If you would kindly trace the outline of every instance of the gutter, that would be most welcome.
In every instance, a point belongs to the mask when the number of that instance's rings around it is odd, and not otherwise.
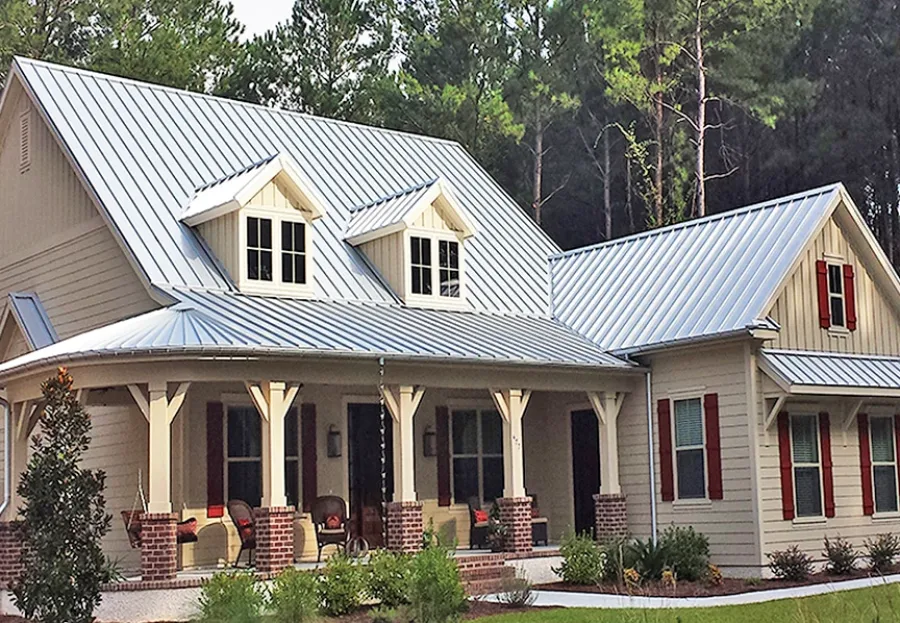
[[[11,436],[10,432],[11,422],[11,407],[6,399],[0,398],[0,402],[4,411],[4,465],[3,469],[4,481],[4,487],[3,500],[0,504],[0,515],[1,517],[9,505],[11,498]]]
[[[656,493],[656,479],[654,465],[654,445],[653,422],[653,415],[651,391],[651,371],[648,369],[645,374],[646,401],[648,434],[648,462],[650,490],[651,532],[651,538],[654,545],[657,544],[658,534]]]
[[[668,341],[608,351],[614,355],[628,358],[637,355],[648,354],[691,345],[700,344],[732,338],[749,337],[753,337],[753,331],[763,329],[771,329],[771,327],[758,326],[748,326],[743,328],[731,331]]]

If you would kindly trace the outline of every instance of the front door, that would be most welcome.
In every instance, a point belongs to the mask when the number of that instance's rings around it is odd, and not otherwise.
[[[384,500],[382,493],[381,418],[380,405],[373,403],[350,403],[348,407],[350,513],[352,534],[365,538],[372,547],[383,547],[381,511]],[[391,501],[393,494],[393,429],[391,415],[385,411],[384,418],[384,483],[386,487],[386,500]]]
[[[600,490],[599,430],[597,417],[592,409],[571,412],[571,423],[575,530],[579,534],[586,533],[593,536],[595,529],[595,505],[593,497]]]

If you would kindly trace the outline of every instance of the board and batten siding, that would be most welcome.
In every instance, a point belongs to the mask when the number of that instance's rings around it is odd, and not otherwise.
[[[235,283],[239,280],[240,261],[239,234],[239,223],[240,213],[235,211],[213,220],[202,223],[196,228],[207,244],[212,253],[220,262]]]
[[[426,208],[417,218],[413,223],[413,227],[437,231],[454,231],[448,224],[448,220],[445,215],[446,209],[434,203]]]
[[[882,293],[866,267],[860,260],[838,223],[832,217],[805,251],[801,262],[768,313],[781,327],[778,337],[766,346],[773,348],[825,351],[866,354],[900,355],[900,317]],[[857,329],[851,332],[838,333],[819,327],[816,261],[831,258],[836,262],[853,265],[855,278]]]
[[[405,292],[406,267],[404,241],[404,232],[398,232],[366,242],[359,247],[397,296],[403,296]]]
[[[641,362],[652,367],[652,400],[654,444],[653,460],[657,486],[658,527],[662,531],[671,525],[690,526],[709,537],[712,563],[721,566],[727,574],[759,574],[760,558],[757,536],[758,532],[753,500],[755,463],[750,450],[752,429],[749,423],[744,344],[734,343],[729,345],[696,347],[646,356]],[[677,500],[677,479],[675,503],[661,500],[659,439],[657,405],[660,399],[700,398],[709,393],[718,393],[723,487],[723,500]],[[629,529],[633,535],[644,538],[651,534],[650,496],[647,451],[647,410],[643,391],[626,397],[619,420],[619,445],[620,479],[627,503]]]

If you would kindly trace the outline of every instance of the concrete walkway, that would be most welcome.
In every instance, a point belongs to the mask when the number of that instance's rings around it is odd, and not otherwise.
[[[767,590],[726,596],[669,598],[554,591],[536,591],[537,597],[534,606],[546,606],[611,609],[635,608],[640,609],[660,609],[710,607],[732,605],[741,605],[812,596],[883,585],[900,583],[900,574],[874,578],[866,578],[783,589]],[[497,595],[486,598],[492,601],[497,601]]]

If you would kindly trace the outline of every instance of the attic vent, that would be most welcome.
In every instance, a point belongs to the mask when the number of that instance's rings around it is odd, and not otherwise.
[[[21,113],[20,120],[20,173],[25,173],[30,169],[31,163],[31,111],[29,107]]]

